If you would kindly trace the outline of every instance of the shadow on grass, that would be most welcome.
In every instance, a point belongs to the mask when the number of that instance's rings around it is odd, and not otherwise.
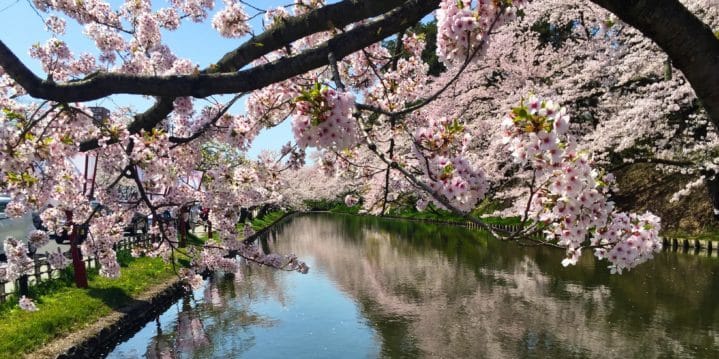
[[[125,290],[116,287],[104,288],[91,288],[93,287],[87,289],[87,293],[92,297],[99,299],[105,304],[114,310],[123,313],[127,313],[140,304],[148,304],[148,302],[132,298]]]

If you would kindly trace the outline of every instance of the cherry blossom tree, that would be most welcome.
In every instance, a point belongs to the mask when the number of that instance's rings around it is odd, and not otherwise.
[[[573,115],[571,132],[599,165],[612,171],[639,162],[653,164],[665,172],[680,172],[695,177],[676,197],[686,194],[692,186],[714,183],[714,150],[716,146],[716,132],[704,108],[682,73],[673,68],[667,56],[649,39],[617,19],[610,13],[588,2],[577,1],[533,2],[525,8],[525,16],[499,30],[481,62],[468,67],[462,77],[431,105],[433,111],[448,114],[465,122],[475,136],[483,139],[475,142],[470,152],[477,153],[493,183],[508,182],[513,178],[531,176],[502,161],[494,161],[501,153],[503,146],[496,146],[496,138],[501,137],[501,128],[494,119],[530,93],[549,97],[569,108]],[[685,4],[706,23],[716,28],[717,8],[704,1],[690,1]],[[518,192],[516,186],[504,186],[498,195],[511,198],[527,196],[527,192]],[[515,201],[516,206],[504,213],[518,214],[523,208],[522,201]]]
[[[495,131],[481,134],[483,128],[469,126],[454,113],[439,112],[431,103],[451,91],[467,70],[478,66],[499,47],[509,51],[516,47],[507,38],[509,25],[552,2],[509,0],[435,0],[343,1],[326,6],[322,0],[299,0],[286,7],[267,9],[229,0],[215,13],[213,0],[171,1],[167,7],[158,9],[149,1],[131,1],[114,8],[102,0],[75,2],[36,0],[32,5],[44,15],[52,38],[31,48],[29,54],[43,65],[44,81],[31,70],[0,40],[1,116],[0,187],[14,196],[6,211],[12,216],[38,209],[51,234],[86,225],[90,234],[82,246],[83,253],[99,258],[103,276],[120,276],[114,246],[122,237],[122,226],[138,211],[158,218],[165,209],[177,213],[197,201],[210,209],[210,219],[220,235],[198,248],[184,248],[174,228],[159,220],[151,231],[159,240],[135,252],[170,259],[178,255],[190,257],[192,266],[179,272],[192,285],[200,282],[199,274],[208,270],[238,271],[238,258],[281,269],[307,272],[307,266],[293,255],[268,255],[236,229],[242,208],[282,201],[288,172],[302,167],[308,147],[319,151],[318,168],[359,190],[365,210],[383,214],[391,203],[407,193],[418,193],[418,208],[431,203],[466,217],[503,239],[532,240],[534,232],[548,235],[539,243],[567,249],[566,265],[575,263],[583,248],[591,248],[617,272],[634,267],[660,248],[658,217],[617,212],[606,195],[611,176],[598,170],[594,159],[570,132],[570,110],[547,98],[529,97],[529,81],[517,86],[487,126]],[[719,42],[703,22],[677,0],[644,1],[594,0],[656,42],[684,74],[706,109],[706,119],[719,122],[719,96],[715,84]],[[514,170],[523,173],[530,189],[522,212],[524,228],[517,232],[498,231],[468,213],[491,191],[497,173],[480,160],[478,140],[496,149],[495,161],[514,157]],[[165,44],[164,35],[188,23],[209,21],[221,37],[249,38],[205,69],[177,55]],[[239,160],[232,156],[216,156],[208,161],[208,148],[247,149],[260,131],[291,119],[295,140],[276,156],[262,155],[258,161]],[[436,10],[438,56],[448,69],[441,79],[432,79],[422,58],[426,38],[408,29]],[[152,96],[154,104],[141,114],[118,107],[97,119],[87,102],[119,94]],[[62,36],[68,21],[78,22],[98,49],[95,53],[76,54]],[[68,160],[81,151],[98,159],[96,190],[87,193],[87,179],[72,170]],[[8,278],[22,273],[24,246],[10,241],[11,260],[1,273]],[[117,188],[128,183],[136,189],[137,197],[127,199]],[[262,15],[263,28],[251,30],[248,20]],[[238,101],[245,101],[246,112],[238,115],[231,109]],[[87,195],[93,195],[108,211],[90,206]],[[380,42],[393,36],[394,52]],[[610,44],[617,30],[605,30]],[[199,186],[193,181],[199,170],[202,180]]]

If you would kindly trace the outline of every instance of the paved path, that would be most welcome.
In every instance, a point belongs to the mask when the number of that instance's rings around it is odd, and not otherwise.
[[[30,214],[27,214],[22,217],[14,219],[0,219],[0,253],[4,253],[3,245],[2,244],[6,238],[10,236],[22,240],[27,243],[27,234],[35,228],[32,223],[32,219]],[[56,244],[52,239],[48,244],[40,248],[36,253],[55,252],[59,247],[63,251],[68,251],[70,246],[66,244],[60,245]]]

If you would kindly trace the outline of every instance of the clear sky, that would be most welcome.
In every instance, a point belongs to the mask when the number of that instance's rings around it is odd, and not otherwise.
[[[0,0],[0,39],[39,76],[44,77],[39,61],[29,57],[28,51],[33,44],[46,42],[52,36],[46,31],[41,17],[46,15],[36,13],[30,5],[30,0]],[[179,58],[187,58],[198,64],[203,68],[215,62],[227,52],[240,45],[245,39],[223,39],[211,26],[212,13],[207,21],[197,24],[186,20],[180,30],[173,32],[163,32],[163,40]],[[263,132],[257,137],[248,153],[251,158],[255,158],[262,149],[278,149],[292,138],[290,122],[286,120],[283,124]],[[65,35],[60,38],[68,43],[74,55],[78,55],[83,52],[97,53],[92,42],[82,35],[83,27],[68,19]],[[152,104],[150,99],[141,96],[119,95],[111,98],[97,101],[92,104],[111,108],[117,105],[130,106],[140,111]],[[261,8],[271,8],[292,3],[287,0],[257,0],[249,2]],[[244,102],[240,101],[230,112],[241,114],[244,110]],[[259,16],[251,21],[253,29],[261,29],[261,17]],[[153,7],[159,8],[168,6],[168,0],[153,1]],[[224,8],[222,1],[216,0],[216,10]],[[115,0],[110,0],[114,6],[123,2]],[[252,14],[251,10],[247,9],[248,13]]]

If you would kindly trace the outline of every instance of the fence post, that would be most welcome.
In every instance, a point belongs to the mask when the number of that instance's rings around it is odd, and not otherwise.
[[[34,268],[35,282],[36,286],[42,279],[42,274],[40,270],[41,266],[41,263],[39,259],[35,258],[34,261]]]

